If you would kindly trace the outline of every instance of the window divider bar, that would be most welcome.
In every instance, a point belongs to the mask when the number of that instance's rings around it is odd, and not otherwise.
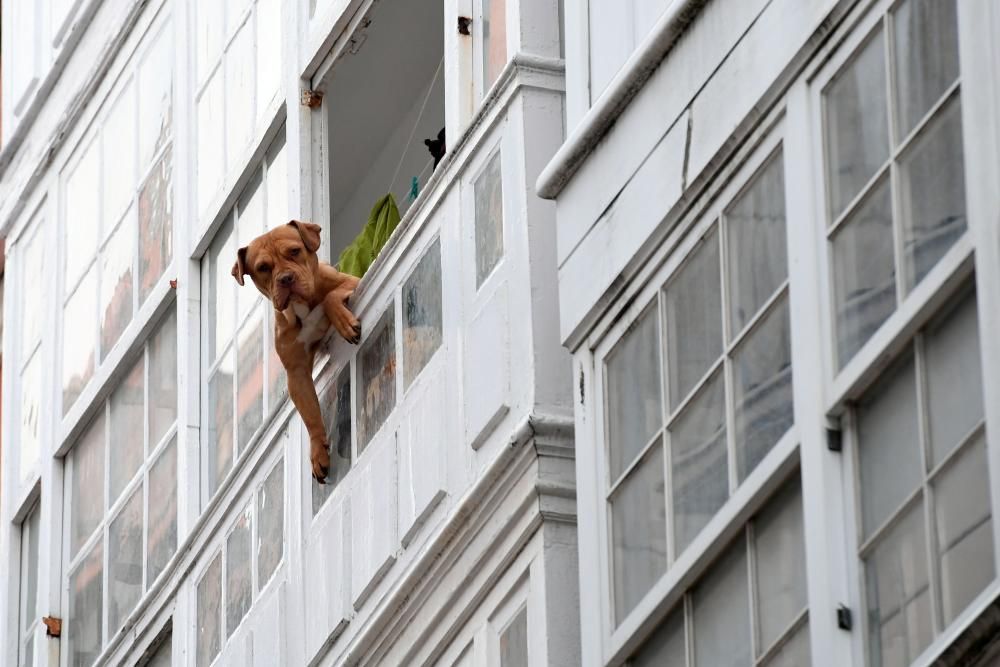
[[[866,539],[863,534],[858,550],[859,558],[863,560],[877,547],[878,543],[902,521],[907,511],[911,510],[913,505],[919,501],[925,488],[921,482],[912,492],[908,494],[903,502],[899,504],[883,522],[871,531],[870,535]],[[859,521],[859,529],[863,531],[862,521]]]

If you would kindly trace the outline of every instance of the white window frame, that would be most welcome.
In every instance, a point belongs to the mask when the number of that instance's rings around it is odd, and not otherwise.
[[[869,0],[854,8],[845,20],[838,39],[831,39],[826,58],[819,57],[806,71],[799,129],[808,133],[808,143],[802,154],[808,155],[812,195],[809,216],[815,225],[813,246],[819,289],[819,333],[822,338],[822,404],[827,427],[843,434],[844,496],[841,533],[844,537],[849,603],[861,617],[866,608],[864,566],[860,559],[860,490],[855,416],[851,407],[877,380],[887,365],[912,345],[915,337],[951,300],[975,283],[980,318],[997,302],[998,290],[989,283],[989,275],[996,275],[997,250],[982,245],[985,225],[985,194],[976,181],[978,173],[987,168],[983,154],[969,149],[980,140],[970,130],[973,113],[965,106],[970,95],[974,106],[987,91],[976,88],[983,80],[968,83],[966,51],[977,47],[975,29],[988,30],[989,20],[975,28],[967,17],[982,9],[959,1],[959,47],[961,54],[959,76],[899,146],[889,150],[891,161],[921,133],[928,118],[957,94],[961,94],[963,129],[963,160],[966,167],[967,230],[908,294],[897,299],[895,310],[838,372],[834,361],[836,342],[832,255],[828,243],[828,215],[822,93],[827,84],[849,62],[877,29],[888,30],[885,17],[904,0]],[[933,637],[914,664],[930,665],[1000,592],[1000,574],[943,630],[932,629]],[[1000,407],[989,403],[989,390],[999,379],[991,329],[980,319],[980,345],[983,364],[984,414],[987,433],[1000,431]],[[1000,496],[991,482],[995,571],[1000,573]],[[851,650],[855,664],[867,664],[866,620],[862,619],[858,631],[852,633]],[[991,476],[995,480],[999,449],[994,435],[986,444]],[[894,97],[889,33],[885,35],[887,94]],[[897,226],[898,193],[893,192],[894,236],[898,237]],[[902,276],[897,270],[897,290],[901,290]],[[964,447],[957,446],[947,460]],[[995,90],[995,80],[986,87]],[[897,260],[899,239],[895,238]]]
[[[627,657],[639,629],[648,625],[652,617],[678,600],[684,591],[683,583],[697,577],[777,488],[798,461],[799,443],[797,405],[794,424],[778,441],[740,485],[730,488],[730,497],[683,552],[670,561],[662,577],[616,627],[614,617],[610,517],[608,481],[609,477],[603,364],[608,355],[631,327],[651,304],[656,305],[664,288],[683,266],[708,233],[720,223],[723,213],[765,165],[781,150],[785,173],[791,169],[784,149],[787,133],[781,118],[767,122],[747,152],[746,160],[733,161],[738,167],[728,173],[716,196],[706,198],[677,226],[651,259],[640,277],[641,285],[620,298],[630,306],[623,313],[612,309],[603,319],[606,329],[597,331],[588,341],[592,351],[593,375],[586,388],[587,404],[593,416],[591,436],[597,451],[593,481],[580,479],[578,495],[593,493],[596,499],[598,560],[603,663],[608,664]],[[744,337],[773,310],[774,303],[793,294],[795,274],[791,267],[793,254],[789,251],[789,272],[783,284],[741,330]],[[724,343],[719,363],[743,339],[738,336],[732,341]],[[727,432],[731,430],[732,396],[726,391]],[[728,290],[728,268],[721,268],[720,290]],[[786,206],[786,239],[790,240],[793,223]],[[667,528],[668,554],[674,538]],[[726,267],[726,257],[720,249],[720,267]],[[669,499],[669,477],[665,471],[666,495]],[[786,179],[786,202],[791,187]],[[792,327],[793,349],[796,335],[794,323]],[[663,371],[660,382],[668,381]],[[733,438],[727,434],[730,449]]]
[[[74,472],[75,460],[70,456],[63,460],[63,504],[60,510],[62,518],[62,540],[59,560],[62,574],[60,582],[61,598],[65,616],[70,618],[71,581],[76,569],[83,563],[97,543],[102,545],[102,618],[99,656],[106,650],[118,631],[112,634],[109,624],[110,527],[123,511],[135,492],[141,487],[143,515],[142,563],[143,569],[143,583],[141,592],[135,606],[123,619],[123,623],[143,606],[167,571],[162,571],[156,581],[147,581],[149,556],[147,536],[149,525],[149,477],[152,469],[172,443],[177,457],[177,543],[174,555],[180,549],[183,536],[180,499],[184,492],[180,461],[181,452],[179,413],[157,443],[149,442],[141,463],[131,479],[122,488],[117,498],[110,498],[111,418],[111,394],[101,400],[93,415],[80,430],[81,435],[86,435],[100,412],[104,412],[104,461],[102,497],[102,517],[93,531],[81,544],[76,554],[72,554],[71,513],[72,494],[67,491]],[[141,340],[139,357],[129,357],[120,375],[123,379],[136,363],[143,362],[144,417],[143,422],[144,440],[148,440],[149,368],[150,346],[162,323],[171,315],[162,315],[153,322],[152,334]],[[68,664],[70,651],[65,649],[63,664]],[[178,322],[176,345],[182,335]],[[72,442],[70,453],[75,450],[76,442]]]
[[[253,449],[256,441],[269,432],[277,411],[284,402],[280,400],[277,405],[270,405],[269,385],[274,357],[274,309],[268,301],[258,294],[251,280],[241,288],[262,301],[253,305],[243,321],[239,321],[238,298],[233,301],[233,329],[218,358],[202,366],[200,372],[200,383],[204,390],[200,392],[200,421],[206,426],[200,429],[199,468],[201,472],[198,505],[203,511],[233,475],[245,453]],[[209,258],[212,244],[226,225],[231,225],[233,253],[232,259],[235,263],[238,240],[239,207],[244,202],[243,195],[247,187],[256,187],[258,195],[263,197],[262,205],[267,212],[268,174],[275,157],[281,152],[285,152],[286,170],[291,167],[287,150],[287,137],[280,123],[274,134],[264,134],[266,141],[260,149],[261,157],[246,167],[247,174],[239,191],[229,196],[234,201],[219,218],[211,233],[205,235],[200,243],[204,248],[199,257],[197,271],[202,289],[199,326],[186,333],[188,338],[196,338],[207,362],[209,351],[209,327],[212,322],[208,311],[215,295],[210,293]],[[237,346],[240,329],[255,318],[255,311],[260,311],[263,328],[262,340],[264,383],[262,390],[263,417],[261,423],[242,449],[238,446],[238,371]],[[232,420],[232,458],[229,470],[219,477],[215,493],[210,493],[207,471],[209,451],[208,426],[211,416],[207,387],[211,375],[222,363],[226,355],[233,355]],[[237,289],[235,282],[226,286]]]
[[[484,38],[483,31],[485,22],[484,7],[485,2],[494,2],[498,0],[471,0],[473,13],[471,26],[472,48],[472,63],[473,85],[475,93],[475,106],[482,104],[489,93],[500,81],[502,72],[513,57],[514,51],[512,47],[514,41],[510,28],[515,25],[514,6],[518,0],[504,0],[505,31],[504,29],[506,59],[505,64],[500,70],[495,81],[491,82],[486,82],[486,66],[484,50]]]

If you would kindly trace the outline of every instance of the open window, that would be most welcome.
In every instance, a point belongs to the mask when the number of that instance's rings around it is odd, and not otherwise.
[[[443,4],[438,0],[413,0],[406,2],[376,2],[327,72],[321,72],[314,88],[323,92],[329,205],[331,261],[337,263],[342,251],[361,233],[376,202],[391,193],[402,217],[431,178],[437,157],[443,156],[443,129],[445,125]]]

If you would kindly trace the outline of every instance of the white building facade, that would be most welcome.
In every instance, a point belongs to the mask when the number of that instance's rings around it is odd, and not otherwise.
[[[1000,476],[1000,186],[1000,5],[990,0],[582,0],[565,6],[567,139],[536,184],[539,195],[557,201],[561,336],[573,359],[583,665],[997,665]]]
[[[559,337],[555,205],[534,196],[535,182],[565,136],[561,3],[508,0],[49,0],[4,2],[3,6],[3,146],[0,155],[0,233],[6,240],[2,487],[0,494],[0,665],[46,667],[89,665],[577,665],[580,661],[571,360]],[[334,460],[331,483],[320,488],[310,477],[306,431],[291,404],[271,343],[273,311],[250,286],[240,290],[229,274],[239,245],[292,217],[323,225],[322,257],[334,262],[384,194],[394,193],[404,217],[351,302],[365,329],[360,346],[334,340],[315,368]],[[424,142],[444,129],[448,153],[436,166]]]

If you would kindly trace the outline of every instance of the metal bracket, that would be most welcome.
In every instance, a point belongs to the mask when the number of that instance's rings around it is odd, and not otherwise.
[[[62,619],[50,616],[46,616],[41,619],[43,624],[46,626],[46,632],[47,636],[56,638],[61,637]]]
[[[458,16],[458,30],[459,34],[467,36],[471,34],[470,28],[472,21],[470,17]]]
[[[842,438],[842,431],[839,429],[834,429],[827,427],[826,432],[827,447],[830,451],[840,453],[843,447]]]
[[[321,107],[324,94],[320,91],[312,90],[303,90],[301,96],[301,105],[313,109],[317,109]]]

